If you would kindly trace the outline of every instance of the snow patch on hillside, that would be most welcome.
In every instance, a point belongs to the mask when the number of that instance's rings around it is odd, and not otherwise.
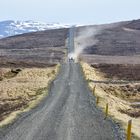
[[[71,26],[67,24],[51,23],[38,22],[29,20],[30,21],[17,21],[9,20],[7,21],[1,21],[0,24],[0,38],[9,37],[7,36],[12,36],[25,33],[31,32],[42,31],[52,29],[67,28],[68,28]]]

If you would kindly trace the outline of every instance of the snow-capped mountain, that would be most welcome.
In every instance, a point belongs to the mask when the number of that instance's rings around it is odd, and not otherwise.
[[[41,22],[29,21],[18,21],[8,20],[6,21],[1,21],[0,24],[0,38],[9,37],[7,36],[12,36],[25,33],[32,32],[41,31],[45,30],[52,29],[67,28],[71,26],[69,25],[65,25],[57,23],[45,23]]]

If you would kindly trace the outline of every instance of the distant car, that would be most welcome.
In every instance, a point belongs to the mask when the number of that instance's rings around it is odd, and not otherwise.
[[[74,62],[74,60],[71,56],[69,59],[70,62]]]

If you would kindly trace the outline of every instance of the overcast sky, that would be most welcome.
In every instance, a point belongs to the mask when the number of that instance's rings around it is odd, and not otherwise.
[[[0,21],[5,20],[33,20],[49,22],[69,23],[72,24],[80,23],[81,24],[90,24],[107,23],[125,20],[137,19],[140,18],[140,0],[0,0]]]

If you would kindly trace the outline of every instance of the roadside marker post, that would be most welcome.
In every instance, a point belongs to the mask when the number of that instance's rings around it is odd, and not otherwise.
[[[97,95],[96,99],[96,103],[98,106],[99,102],[99,97]]]
[[[106,104],[105,113],[105,120],[107,118],[108,114],[108,103]]]
[[[95,85],[93,89],[93,93],[95,96],[96,85]]]
[[[127,139],[125,140],[131,140],[131,132],[132,124],[132,120],[130,120],[128,121],[127,134]]]

